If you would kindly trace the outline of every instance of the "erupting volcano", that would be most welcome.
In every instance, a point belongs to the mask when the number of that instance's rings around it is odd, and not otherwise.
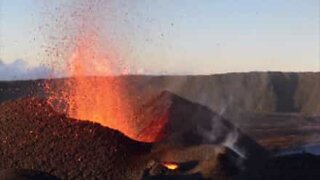
[[[315,60],[318,53],[314,39],[318,39],[317,27],[319,20],[315,2],[279,3],[270,2],[204,1],[63,0],[59,1],[0,1],[0,180],[67,179],[154,180],[193,179],[246,180],[251,179],[265,180],[320,179],[320,95],[320,73]]]
[[[142,141],[152,142],[158,139],[166,119],[166,114],[165,109],[160,113],[158,113],[159,117],[152,117],[156,120],[148,120],[149,125],[142,124],[141,116],[141,111],[135,102],[139,102],[139,97],[135,94],[128,91],[130,85],[125,82],[125,79],[116,75],[127,74],[127,66],[124,61],[118,57],[118,51],[120,47],[114,48],[115,46],[107,40],[108,33],[101,31],[101,21],[102,16],[98,14],[106,10],[99,9],[102,3],[98,1],[85,1],[62,12],[61,19],[57,20],[58,25],[54,27],[53,31],[58,31],[58,42],[60,36],[68,40],[63,43],[57,42],[54,48],[58,53],[54,52],[50,54],[64,54],[63,58],[60,56],[52,61],[50,66],[70,78],[64,80],[62,85],[57,86],[47,83],[46,87],[46,91],[49,95],[48,102],[58,111],[66,114],[72,118],[100,123],[104,126],[119,130],[131,138]],[[121,56],[128,58],[125,54]]]
[[[134,93],[131,86],[123,76],[114,76],[115,72],[122,74],[126,74],[126,66],[117,57],[114,49],[105,47],[100,41],[98,34],[90,30],[81,32],[75,41],[75,46],[70,56],[64,61],[66,65],[65,73],[69,78],[65,79],[62,84],[58,85],[47,83],[45,91],[49,94],[48,101],[57,111],[67,114],[69,117],[82,120],[87,120],[99,123],[104,126],[121,131],[128,136],[136,140],[147,142],[152,142],[156,141],[162,136],[164,125],[167,119],[167,110],[170,104],[166,103],[161,105],[162,109],[150,112],[146,112],[142,109],[145,105],[141,101],[140,93]],[[148,99],[144,97],[144,101],[145,99],[148,105]],[[52,65],[58,69],[59,66]]]
[[[48,100],[51,105],[60,111],[67,114],[70,117],[83,120],[87,120],[99,123],[107,127],[119,130],[128,136],[137,140],[151,142],[155,141],[161,132],[165,119],[156,121],[150,124],[146,130],[146,128],[138,129],[136,114],[132,105],[134,99],[133,95],[130,96],[126,89],[128,86],[124,80],[116,76],[101,77],[97,77],[97,75],[104,74],[110,74],[117,66],[115,57],[109,56],[104,56],[99,52],[94,38],[87,36],[87,37],[78,39],[76,47],[72,55],[68,60],[67,73],[72,78],[65,80],[61,90],[57,92],[49,85],[47,86],[47,90],[50,95]],[[165,114],[160,114],[161,117],[165,118]],[[150,131],[148,132],[141,132],[143,131]]]

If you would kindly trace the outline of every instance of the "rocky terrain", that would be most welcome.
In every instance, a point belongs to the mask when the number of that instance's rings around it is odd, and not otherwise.
[[[0,104],[0,170],[2,169],[5,177],[10,177],[20,173],[31,176],[44,175],[36,172],[44,172],[60,179],[142,179],[152,179],[153,176],[145,174],[150,166],[151,162],[170,162],[162,158],[168,158],[168,154],[173,153],[177,155],[177,146],[164,149],[157,146],[160,142],[152,144],[135,141],[127,137],[120,132],[88,121],[80,121],[66,117],[65,115],[57,112],[44,100],[35,97],[7,101]],[[173,130],[177,132],[180,128],[176,127],[181,120],[190,117],[191,111],[196,111],[210,113],[208,109],[199,105],[178,97],[165,91],[161,96],[147,106],[142,117],[147,118],[154,119],[153,115],[159,115],[159,112],[163,112],[162,108],[169,100],[171,105],[165,106],[169,112],[167,121],[163,126],[167,126],[167,122],[173,122],[169,123],[171,130],[173,124],[176,124]],[[170,161],[175,162],[179,162],[183,158],[188,157],[189,160],[184,159],[183,162],[196,161],[198,165],[205,163],[205,169],[210,167],[213,173],[207,174],[208,177],[225,179],[232,176],[220,162],[220,153],[224,155],[225,150],[217,151],[213,145],[210,151],[202,151],[207,148],[201,145],[202,138],[196,136],[192,138],[198,142],[190,147],[190,143],[179,151],[180,156],[174,156]],[[203,176],[201,168],[190,175],[178,172],[177,176],[183,175],[188,178],[196,176],[201,177]],[[153,125],[159,126],[158,122],[153,122],[143,129],[147,132],[153,131]],[[171,137],[172,132],[165,128],[164,133],[165,138]],[[194,129],[190,123],[187,123],[183,129]],[[178,144],[181,143],[180,138],[176,139],[172,138],[174,143]],[[209,162],[202,162],[204,158],[208,156],[211,157]],[[180,133],[184,139],[185,133]],[[13,169],[26,169],[22,171]]]
[[[52,108],[42,101],[30,98],[17,101],[10,101],[0,104],[0,169],[20,168],[25,169],[33,169],[49,173],[62,179],[137,179],[137,177],[141,177],[146,164],[145,155],[150,152],[151,145],[134,141],[128,138],[121,133],[90,122],[79,121],[72,119],[66,117],[53,111]]]
[[[285,149],[298,147],[306,145],[315,145],[320,144],[320,116],[308,116],[296,114],[253,114],[247,116],[236,123],[239,128],[257,141],[262,145],[270,150],[275,149]]]
[[[63,179],[136,179],[141,177],[147,165],[148,160],[152,145],[131,140],[119,132],[90,122],[71,119],[62,114],[55,111],[44,101],[39,99],[47,97],[44,87],[46,82],[55,85],[57,93],[66,79],[28,81],[0,82],[0,169],[17,168],[39,170]],[[189,100],[206,106],[230,120],[244,132],[266,148],[275,152],[285,149],[320,143],[320,115],[320,109],[318,91],[320,74],[316,73],[240,73],[205,76],[128,76],[116,77],[126,80],[129,91],[135,96],[138,92],[148,100],[165,89]],[[260,172],[258,179],[302,179],[318,179],[319,175],[316,171],[319,165],[320,158],[314,154],[301,154],[280,156],[270,160]],[[201,178],[200,174],[194,174],[191,178]],[[176,180],[188,177],[175,176]],[[164,179],[165,177],[159,176],[152,179]],[[154,114],[154,109],[147,110]],[[143,123],[140,130],[144,129]]]
[[[226,160],[226,153],[224,149],[221,154],[213,153],[214,149],[205,150],[207,146],[196,145],[191,148],[187,147],[180,149],[168,149],[165,156],[158,154],[156,159],[167,158],[176,161],[190,159],[186,162],[195,162],[193,158],[200,157],[197,162],[200,166],[200,171],[189,175],[178,172],[148,177],[145,173],[148,168],[150,160],[156,158],[152,153],[154,145],[131,140],[120,132],[89,122],[71,119],[54,111],[45,101],[34,98],[26,98],[18,100],[5,102],[0,104],[0,178],[20,177],[52,179],[139,179],[149,180],[156,179],[203,179],[203,173],[212,168],[209,172],[216,172],[210,176],[213,178],[228,179],[235,166],[230,166],[232,162]],[[303,177],[309,179],[318,179],[320,175],[317,170],[319,166],[320,157],[310,154],[295,154],[291,155],[284,155],[273,158],[262,167],[258,174],[246,174],[238,179],[299,179]],[[286,131],[282,130],[264,128],[263,134],[255,128],[250,133],[255,134],[266,147],[283,147],[286,142],[279,143],[274,133],[278,131],[284,134],[278,136],[285,136]],[[174,97],[173,104],[170,109],[172,116],[175,117],[186,109],[180,107],[195,107],[196,104]],[[212,157],[205,161],[201,160],[202,155]],[[188,118],[188,113],[181,118]],[[297,142],[293,138],[288,141]],[[299,137],[299,133],[292,133]],[[13,170],[15,169],[28,169],[26,170]],[[262,121],[260,118],[254,121]],[[171,151],[173,157],[169,156]]]
[[[303,143],[307,142],[318,143],[318,115],[320,115],[320,96],[318,96],[320,85],[320,73],[292,73],[270,72],[254,72],[250,73],[235,73],[215,75],[181,76],[121,76],[116,78],[126,81],[127,89],[134,97],[141,96],[141,99],[150,99],[165,89],[191,101],[204,105],[227,118],[246,132],[264,144],[270,144],[271,140],[261,140],[260,134],[266,134],[259,131],[266,129],[271,130],[267,135],[274,136],[278,136],[278,144],[284,143],[283,146],[288,146],[288,139],[294,139]],[[46,94],[43,90],[46,82],[54,86],[58,93],[63,84],[66,79],[57,79],[48,81],[43,80],[31,81],[0,82],[0,102],[23,97],[46,97]],[[282,132],[282,128],[289,131]]]

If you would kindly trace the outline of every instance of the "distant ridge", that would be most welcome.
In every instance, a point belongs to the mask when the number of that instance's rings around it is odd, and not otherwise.
[[[233,73],[210,75],[163,75],[159,76],[153,75],[134,75],[116,76],[116,78],[125,79],[128,85],[129,91],[138,92],[138,95],[148,96],[152,96],[164,90],[170,91],[190,100],[204,105],[209,107],[213,110],[235,120],[239,115],[249,113],[301,113],[307,115],[320,115],[320,73],[310,72],[303,72],[299,73],[289,72],[250,72],[248,73]],[[0,102],[27,96],[46,96],[42,89],[45,80],[0,82]],[[59,84],[66,80],[65,78],[48,81],[51,83]],[[106,77],[87,77],[90,78],[108,78]]]

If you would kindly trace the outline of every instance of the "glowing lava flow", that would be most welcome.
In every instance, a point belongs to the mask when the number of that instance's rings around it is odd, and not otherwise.
[[[178,169],[179,165],[178,167],[178,164],[174,163],[164,163],[163,166],[164,166],[168,169],[170,170],[174,170]]]

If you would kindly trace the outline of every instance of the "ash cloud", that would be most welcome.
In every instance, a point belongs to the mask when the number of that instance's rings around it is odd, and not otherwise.
[[[41,65],[34,67],[29,67],[28,62],[19,58],[11,63],[4,63],[0,58],[0,81],[21,80],[28,80],[49,78],[49,77],[53,75],[49,68],[45,67],[46,66]]]

